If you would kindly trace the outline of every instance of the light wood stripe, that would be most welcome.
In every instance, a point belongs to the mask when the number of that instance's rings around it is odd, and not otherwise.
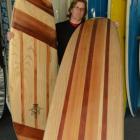
[[[86,74],[85,83],[84,92],[82,104],[82,108],[80,122],[79,134],[78,139],[80,140],[84,140],[85,138],[85,130],[87,115],[87,110],[88,104],[89,92],[90,84],[92,65],[91,65],[93,60],[93,56],[94,50],[95,39],[97,27],[97,20],[95,20],[95,23],[93,25],[91,38],[90,47],[89,51],[88,62],[86,70]]]
[[[45,2],[42,0],[26,0],[29,2],[33,4],[46,12],[51,15],[54,16],[53,8],[52,3],[48,2],[50,1],[45,1]]]
[[[106,41],[106,45],[105,60],[105,64],[104,79],[104,88],[103,103],[103,109],[102,124],[102,129],[101,136],[101,140],[107,140],[107,120],[108,104],[108,84],[109,80],[108,82],[109,70],[109,54],[110,38],[110,20],[108,20],[107,27],[107,36],[106,34],[107,38]]]
[[[50,49],[48,46],[46,50],[47,51],[46,54],[47,54],[46,57],[47,61],[45,62],[47,62],[46,69],[46,120],[48,118],[49,106],[49,97],[50,99],[49,92],[49,81],[50,67]]]
[[[36,108],[38,104],[37,103],[37,41],[38,40],[34,39],[34,106],[36,110],[38,108]],[[38,121],[37,123],[38,117],[36,116],[38,116],[37,112],[33,115],[35,115],[35,128],[38,128]]]
[[[62,138],[64,127],[66,116],[68,105],[69,98],[70,94],[72,81],[73,75],[74,70],[77,56],[77,51],[78,53],[79,46],[81,35],[83,28],[84,25],[82,24],[80,29],[79,34],[76,45],[73,58],[72,64],[70,72],[70,75],[67,88],[66,94],[64,102],[64,108],[63,106],[62,116],[61,120],[58,134],[57,139],[58,140],[62,140]]]
[[[50,27],[47,25],[43,23],[29,15],[15,8],[14,7],[14,11],[12,23],[12,27],[14,27],[16,29],[21,31],[34,37],[39,40],[45,42],[43,43],[47,43],[50,47],[56,48],[56,34],[55,30]]]
[[[25,123],[25,119],[24,118],[25,114],[24,105],[24,60],[23,51],[24,53],[23,48],[23,35],[20,31],[19,33],[20,39],[20,65],[21,79],[21,120],[23,124]]]
[[[104,77],[104,63],[106,40],[106,34],[107,30],[106,26],[107,24],[106,19],[95,19],[98,20],[98,24],[96,34],[95,41],[94,56],[92,64],[91,62],[92,67],[91,74],[89,94],[88,105],[87,117],[86,121],[85,140],[90,140],[88,139],[97,140],[101,140],[101,136],[102,118],[102,105],[103,95]]]

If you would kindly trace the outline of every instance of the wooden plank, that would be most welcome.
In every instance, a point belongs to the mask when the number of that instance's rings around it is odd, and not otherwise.
[[[29,15],[28,15],[20,10],[15,8],[14,11],[12,23],[12,27],[14,27],[14,28],[24,32],[44,42],[48,44],[52,47],[55,48],[56,46],[55,42],[56,36],[55,30],[54,30],[45,24],[41,22]],[[23,18],[20,18],[21,17]]]

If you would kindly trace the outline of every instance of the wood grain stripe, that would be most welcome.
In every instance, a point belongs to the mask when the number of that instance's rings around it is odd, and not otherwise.
[[[23,35],[20,31],[19,33],[20,39],[20,65],[21,79],[21,120],[23,124],[25,123],[25,119],[24,118],[25,114],[24,105],[24,59],[23,52],[24,54],[23,45]]]
[[[47,25],[43,23],[31,16],[15,8],[14,11],[12,24],[12,28],[13,26],[14,28],[34,37],[39,40],[45,42],[43,43],[47,43],[50,47],[56,48],[56,34],[55,30],[50,27]]]
[[[108,104],[108,86],[109,80],[108,82],[109,70],[109,54],[110,38],[110,20],[107,20],[107,36],[106,34],[107,38],[106,41],[106,45],[105,60],[105,64],[104,79],[104,88],[103,103],[103,112],[102,125],[101,140],[107,140],[107,120]]]
[[[49,97],[50,99],[49,92],[49,80],[50,66],[50,48],[47,47],[46,52],[47,50],[46,55],[47,53],[46,58],[47,61],[45,62],[47,62],[46,67],[46,120],[48,118],[49,106]]]
[[[18,135],[26,137],[27,140],[29,139],[27,138],[33,138],[37,140],[42,140],[43,139],[44,131],[39,129],[37,129],[23,125],[17,123],[13,123],[14,129],[15,127],[16,134],[18,134]]]
[[[53,7],[51,2],[50,4],[50,2],[46,0],[47,1],[39,0],[26,0],[29,2],[33,4],[39,8],[43,10],[49,14],[53,16],[54,16]]]
[[[34,106],[36,110],[38,106],[37,101],[37,40],[34,39]],[[33,115],[35,115],[35,128],[38,128],[37,116],[38,116],[37,112]]]
[[[88,102],[89,94],[90,82],[91,76],[92,64],[91,66],[93,59],[94,49],[95,39],[97,27],[98,20],[95,20],[95,22],[93,24],[91,39],[89,52],[88,61],[87,67],[86,70],[86,74],[85,83],[84,92],[82,104],[82,108],[80,120],[80,124],[79,133],[78,140],[84,140],[85,136],[85,130],[87,115]]]
[[[79,47],[79,45],[80,41],[83,28],[84,24],[82,24],[80,28],[80,29],[76,45],[73,58],[72,62],[72,66],[71,67],[69,79],[67,89],[65,98],[64,103],[62,114],[60,125],[58,134],[57,139],[58,140],[62,140],[63,133],[65,121],[66,120],[66,116],[68,105],[68,103],[70,95],[71,88],[73,75],[76,62],[77,55]]]

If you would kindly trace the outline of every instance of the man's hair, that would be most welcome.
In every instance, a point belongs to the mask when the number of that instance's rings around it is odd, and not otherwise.
[[[86,17],[85,17],[87,13],[87,1],[85,0],[74,0],[71,4],[68,10],[67,18],[68,16],[70,19],[71,15],[71,11],[75,6],[78,2],[80,2],[84,3],[85,7],[85,11],[83,16],[82,21],[84,21]]]

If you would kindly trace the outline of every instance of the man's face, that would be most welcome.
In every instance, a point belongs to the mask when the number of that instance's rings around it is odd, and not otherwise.
[[[77,4],[72,8],[71,13],[71,18],[73,18],[78,21],[81,21],[84,15],[85,11],[85,4],[82,2],[77,2]]]

